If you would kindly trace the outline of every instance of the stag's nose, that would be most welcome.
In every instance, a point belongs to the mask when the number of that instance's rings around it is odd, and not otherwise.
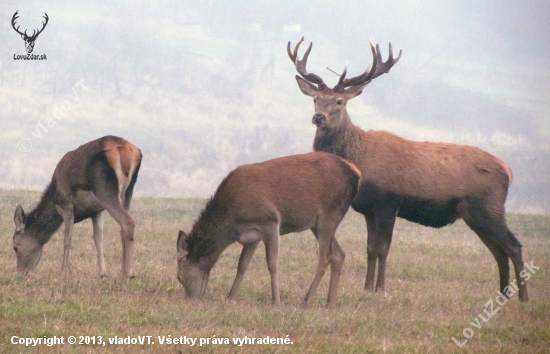
[[[326,117],[324,114],[318,113],[314,115],[312,119],[312,123],[316,125],[319,125],[325,122],[326,121]]]

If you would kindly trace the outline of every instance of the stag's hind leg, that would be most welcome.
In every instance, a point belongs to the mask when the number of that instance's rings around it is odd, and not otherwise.
[[[516,238],[507,227],[503,216],[501,217],[493,216],[481,210],[476,210],[475,213],[471,212],[463,218],[468,226],[479,236],[482,241],[489,249],[497,262],[499,270],[500,292],[507,293],[506,289],[510,284],[510,274],[509,259],[511,259],[515,269],[517,285],[519,288],[519,295],[520,301],[528,301],[528,295],[527,286],[520,276],[524,266],[522,258],[522,246]],[[505,215],[503,213],[498,215]]]
[[[529,298],[527,286],[521,276],[524,268],[524,264],[522,256],[522,246],[513,233],[509,230],[507,230],[508,237],[508,241],[506,244],[505,249],[507,252],[513,263],[516,275],[516,279],[519,289],[519,297],[520,301],[527,302]]]

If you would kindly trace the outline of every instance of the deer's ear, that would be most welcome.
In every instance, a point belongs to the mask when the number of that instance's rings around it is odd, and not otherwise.
[[[345,95],[347,99],[350,99],[355,97],[361,94],[363,89],[367,86],[370,81],[368,82],[360,85],[354,86],[352,86],[346,89],[345,90]]]
[[[296,75],[296,79],[299,87],[304,94],[313,97],[317,95],[318,91],[320,91],[319,88],[300,77],[300,76]]]
[[[23,208],[19,205],[18,205],[15,211],[14,217],[15,227],[15,231],[18,232],[23,230],[25,226],[25,214]]]
[[[187,235],[184,231],[180,230],[178,235],[177,244],[177,250],[178,252],[187,250]]]

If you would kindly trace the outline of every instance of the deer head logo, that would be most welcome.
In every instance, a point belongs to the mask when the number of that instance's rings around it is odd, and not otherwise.
[[[16,25],[16,20],[19,16],[18,15],[18,11],[16,11],[12,18],[12,26],[17,33],[19,33],[25,42],[25,46],[27,53],[32,53],[34,47],[35,41],[39,34],[43,31],[47,24],[49,19],[47,14],[45,13],[46,14],[42,17],[45,19],[45,22],[42,22],[43,26],[42,29],[38,30],[33,30],[33,34],[30,36],[27,35],[27,30],[23,31],[25,32],[20,32],[19,29],[20,26],[15,27]]]

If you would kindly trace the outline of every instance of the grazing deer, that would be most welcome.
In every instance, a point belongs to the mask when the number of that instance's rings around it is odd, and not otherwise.
[[[509,285],[509,257],[513,263],[519,288],[520,301],[528,301],[527,285],[519,278],[524,265],[522,258],[522,246],[506,225],[504,204],[512,177],[511,169],[497,158],[475,147],[448,143],[416,142],[404,139],[385,131],[365,131],[353,124],[346,109],[347,102],[360,94],[366,85],[379,76],[387,72],[401,58],[401,53],[394,59],[390,43],[388,60],[383,62],[378,45],[370,43],[373,59],[372,67],[356,77],[346,78],[347,65],[334,89],[329,88],[319,76],[306,71],[307,59],[312,47],[311,43],[301,61],[297,55],[303,36],[292,52],[289,41],[287,51],[300,76],[296,76],[299,87],[304,94],[313,97],[315,110],[312,121],[317,127],[313,145],[315,151],[324,151],[338,155],[355,164],[362,173],[361,186],[351,207],[365,216],[368,232],[367,250],[368,262],[365,289],[373,291],[376,263],[378,259],[378,273],[375,290],[384,290],[386,260],[390,246],[396,216],[427,226],[442,227],[461,217],[489,249],[497,261],[499,271],[501,292]]]
[[[260,163],[240,166],[231,172],[222,182],[188,235],[180,231],[177,242],[178,258],[178,278],[190,298],[200,298],[204,296],[210,272],[223,250],[235,241],[244,245],[239,259],[237,274],[229,295],[229,299],[235,299],[247,267],[260,241],[264,241],[268,269],[271,277],[272,302],[275,306],[280,304],[278,277],[279,237],[284,234],[310,229],[319,243],[319,254],[317,271],[303,304],[308,306],[327,267],[331,264],[331,273],[327,305],[331,306],[336,302],[337,288],[341,270],[345,255],[335,238],[335,231],[349,208],[359,186],[360,172],[350,163],[334,155],[325,153],[310,153],[279,158]]]
[[[128,212],[142,157],[140,150],[128,141],[114,136],[106,136],[87,143],[64,155],[56,167],[51,181],[36,208],[26,215],[20,205],[16,208],[14,219],[15,223],[15,234],[13,238],[13,246],[17,259],[17,269],[24,273],[33,271],[41,258],[43,245],[48,242],[55,231],[64,223],[64,249],[62,267],[62,272],[67,273],[72,236],[73,224],[91,217],[93,224],[93,237],[97,252],[98,271],[100,277],[106,276],[103,249],[103,222],[102,211],[106,210],[121,227],[121,239],[123,247],[123,273],[129,277],[134,277],[133,264],[134,220]]]

